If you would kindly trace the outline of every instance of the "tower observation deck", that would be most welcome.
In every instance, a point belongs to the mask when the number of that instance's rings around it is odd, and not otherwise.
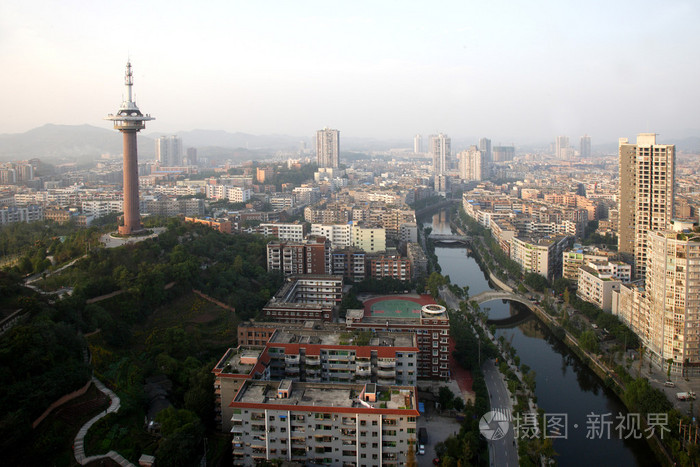
[[[137,132],[145,128],[145,121],[154,120],[150,115],[141,113],[133,98],[133,77],[131,63],[127,61],[125,76],[126,95],[117,113],[108,115],[105,119],[113,121],[115,129],[120,131],[123,135],[123,203],[124,211],[123,222],[119,227],[119,235],[129,235],[137,233],[142,230],[139,208],[139,194],[137,148]]]

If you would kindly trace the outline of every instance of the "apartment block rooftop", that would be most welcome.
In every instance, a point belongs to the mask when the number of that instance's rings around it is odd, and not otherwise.
[[[390,333],[384,332],[372,333],[368,331],[344,331],[322,330],[312,330],[296,328],[277,329],[269,340],[269,344],[305,344],[316,345],[337,346],[341,345],[354,346],[393,347],[417,347],[417,341],[414,333],[404,332],[394,332]]]
[[[381,413],[382,409],[393,412],[400,411],[408,416],[418,416],[415,387],[409,386],[379,386],[375,383],[357,384],[322,383],[312,383],[294,382],[287,380],[276,382],[256,380],[246,380],[231,403],[230,407],[240,407],[265,408],[269,410],[304,410],[312,411],[340,409],[352,409],[357,412],[372,412]]]
[[[264,347],[239,347],[235,348],[229,348],[213,369],[213,373],[235,374],[242,375],[248,375],[258,363],[264,351]]]

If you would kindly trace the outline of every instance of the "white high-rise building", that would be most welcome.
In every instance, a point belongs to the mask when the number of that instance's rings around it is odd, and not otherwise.
[[[414,152],[415,154],[419,154],[423,152],[422,137],[420,134],[416,134],[414,138]]]
[[[460,179],[470,181],[479,181],[483,179],[484,161],[484,157],[482,152],[475,146],[471,146],[468,150],[464,150],[457,155],[459,164],[459,175]]]
[[[626,137],[619,140],[619,211],[618,250],[627,261],[633,261],[636,279],[644,279],[647,260],[647,231],[660,231],[668,229],[674,214],[675,150],[675,145],[656,145],[656,135],[652,133],[644,133],[638,135],[636,144],[630,144]]]
[[[181,140],[178,136],[173,135],[169,136],[165,136],[157,138],[156,143],[156,158],[162,167],[163,166],[169,167],[182,165],[182,147]]]
[[[568,159],[569,142],[569,138],[566,136],[558,136],[555,141],[556,149],[556,153],[555,155],[557,159]]]
[[[444,175],[449,168],[451,149],[451,139],[441,132],[439,135],[430,135],[430,152],[433,162],[433,173],[437,175]]]
[[[316,149],[318,168],[339,168],[339,131],[334,129],[325,128],[317,131],[316,138]]]

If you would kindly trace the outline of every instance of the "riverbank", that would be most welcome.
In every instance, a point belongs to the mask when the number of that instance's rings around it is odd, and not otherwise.
[[[636,408],[630,406],[623,396],[628,388],[621,376],[616,373],[614,368],[609,368],[602,359],[602,355],[597,355],[583,349],[577,338],[562,326],[555,317],[547,313],[543,307],[525,299],[526,295],[518,293],[515,282],[507,283],[495,276],[481,256],[479,249],[476,245],[472,245],[471,252],[482,271],[489,277],[489,281],[493,288],[504,290],[521,295],[524,299],[523,304],[528,307],[539,320],[543,324],[547,327],[554,337],[565,346],[610,389],[630,413],[634,412]],[[655,431],[652,436],[647,439],[647,443],[656,456],[657,460],[665,465],[674,465],[674,461]],[[640,420],[642,430],[647,428],[645,419]],[[477,236],[474,241],[480,241]]]

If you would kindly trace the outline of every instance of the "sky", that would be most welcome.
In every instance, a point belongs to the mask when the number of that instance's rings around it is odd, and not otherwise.
[[[557,135],[567,135],[576,146],[581,135],[590,134],[594,145],[645,132],[658,132],[662,139],[700,134],[700,27],[700,3],[696,0],[637,1],[408,1],[204,1],[9,1],[0,2],[0,81],[4,111],[0,113],[0,133],[20,133],[45,124],[86,124],[110,128],[103,116],[117,111],[123,95],[124,66],[129,57],[133,65],[135,100],[143,112],[155,116],[145,132],[171,133],[196,129],[308,137],[323,126],[339,129],[342,136],[405,140],[410,146],[414,135],[443,132],[454,138],[490,137],[495,144],[553,141]]]

